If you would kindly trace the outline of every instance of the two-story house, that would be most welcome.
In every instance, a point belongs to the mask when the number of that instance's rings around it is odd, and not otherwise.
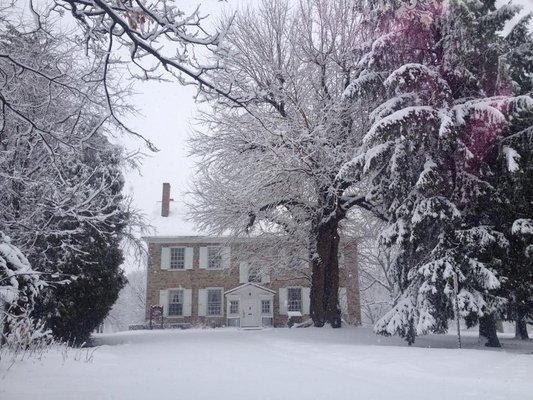
[[[153,236],[144,238],[148,245],[148,259],[146,305],[146,316],[148,320],[151,305],[162,305],[166,322],[246,327],[285,326],[291,316],[304,321],[309,314],[310,298],[310,281],[305,277],[281,276],[277,274],[275,278],[266,273],[258,273],[245,262],[236,257],[244,239],[234,239],[226,237],[192,236]],[[348,323],[356,324],[360,323],[360,312],[356,246],[353,241],[342,246],[339,294],[343,318]],[[170,186],[165,183],[163,192],[162,211],[163,218],[170,218],[168,202]]]

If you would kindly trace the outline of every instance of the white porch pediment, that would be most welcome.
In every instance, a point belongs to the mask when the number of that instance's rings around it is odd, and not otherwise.
[[[259,285],[255,283],[250,282],[238,286],[225,292],[225,295],[241,295],[247,293],[251,291],[256,295],[267,295],[272,296],[276,293],[275,291]]]

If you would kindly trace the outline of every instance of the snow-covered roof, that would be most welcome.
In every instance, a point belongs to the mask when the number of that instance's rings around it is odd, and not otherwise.
[[[154,236],[184,236],[195,237],[203,234],[195,226],[193,222],[187,219],[185,205],[176,201],[170,201],[169,216],[165,217],[161,216],[161,202],[159,201],[154,203],[152,212],[148,215],[149,223],[154,229]]]
[[[141,239],[149,243],[222,243],[231,242],[235,241],[235,238],[227,236],[214,236],[192,235],[159,235],[155,236],[146,236]]]

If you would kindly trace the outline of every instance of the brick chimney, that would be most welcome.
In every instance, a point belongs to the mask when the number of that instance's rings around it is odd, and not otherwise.
[[[162,197],[161,214],[162,217],[168,217],[169,215],[169,208],[171,199],[170,198],[170,184],[168,183],[163,183]]]

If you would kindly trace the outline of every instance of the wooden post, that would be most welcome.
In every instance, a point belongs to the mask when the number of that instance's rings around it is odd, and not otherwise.
[[[459,311],[458,294],[458,277],[456,272],[453,277],[454,281],[454,285],[455,305],[455,313],[457,324],[458,347],[458,348],[462,348],[461,338],[460,323]]]

